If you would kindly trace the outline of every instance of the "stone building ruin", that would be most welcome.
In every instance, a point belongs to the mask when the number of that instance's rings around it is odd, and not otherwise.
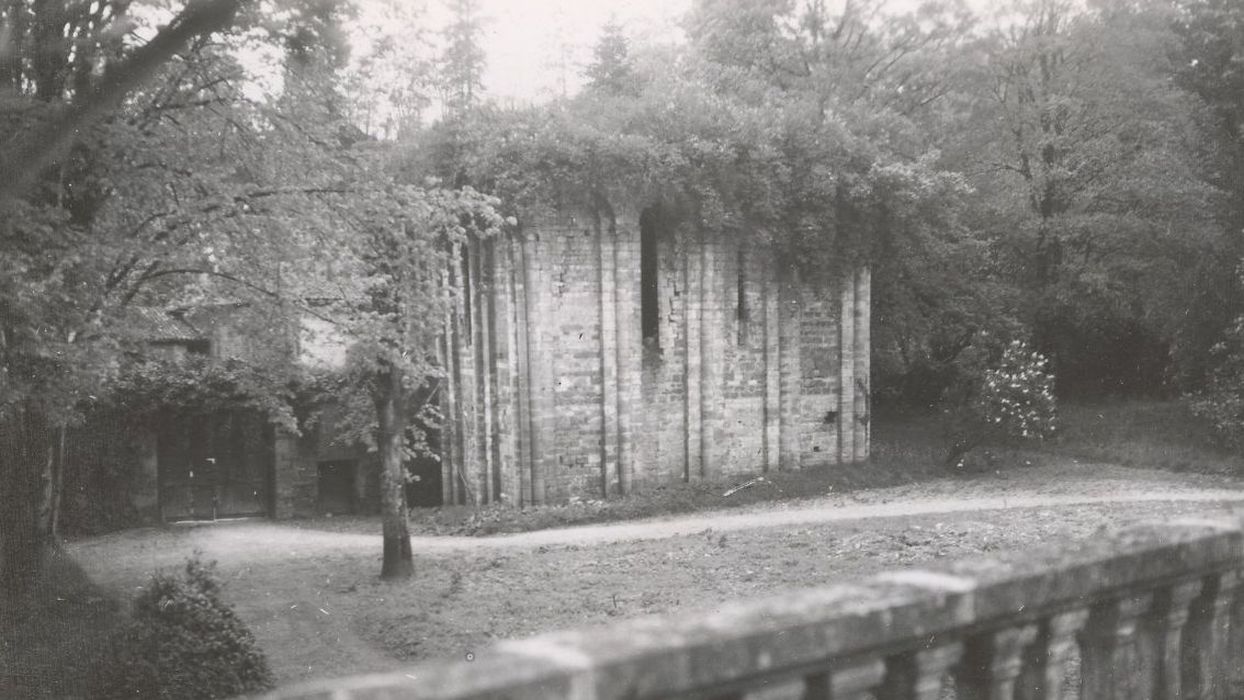
[[[590,211],[528,221],[502,237],[465,243],[446,277],[454,299],[440,350],[445,377],[437,391],[444,420],[439,436],[440,457],[411,461],[408,502],[422,506],[503,502],[522,505],[605,498],[679,480],[742,479],[780,469],[823,467],[865,460],[869,451],[869,272],[863,265],[811,279],[747,236],[717,235],[681,225],[655,205],[598,216]],[[135,491],[136,505],[162,521],[264,514],[278,518],[375,511],[378,506],[378,463],[374,453],[336,440],[331,412],[302,436],[264,427],[263,417],[226,412],[170,417],[138,440],[142,492]],[[250,356],[233,311],[196,310],[191,326],[151,331],[153,350],[203,354],[221,358]],[[303,363],[318,353],[344,362],[345,341],[315,347],[302,342]]]
[[[869,380],[870,276],[862,265],[822,281],[807,281],[765,248],[677,226],[656,207],[601,216],[590,212],[527,222],[512,236],[468,243],[449,279],[460,293],[441,348],[448,375],[443,390],[442,485],[444,504],[503,502],[526,505],[603,498],[669,481],[745,477],[778,470],[864,461],[869,453]]]

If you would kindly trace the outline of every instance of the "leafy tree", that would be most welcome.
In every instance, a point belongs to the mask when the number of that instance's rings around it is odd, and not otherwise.
[[[332,125],[313,122],[315,114],[250,102],[241,92],[246,76],[231,54],[232,37],[210,41],[205,33],[159,67],[151,82],[128,89],[128,100],[89,126],[83,123],[71,149],[48,170],[38,170],[38,184],[23,198],[9,200],[0,228],[0,446],[4,451],[2,567],[14,589],[33,574],[43,548],[53,545],[64,465],[66,427],[79,420],[82,404],[107,396],[128,369],[133,351],[141,349],[145,325],[137,322],[132,307],[149,305],[164,308],[221,302],[265,310],[263,331],[280,333],[271,319],[289,317],[297,279],[323,230],[307,224],[307,213],[328,194],[345,192],[350,163],[334,157],[340,146]],[[33,94],[7,94],[5,133],[16,143],[32,137],[48,114],[75,114],[79,104],[94,104],[101,90],[117,89],[104,70],[103,86],[46,101]],[[258,365],[289,363],[288,350],[279,344],[252,343],[250,360]],[[150,62],[155,42],[125,51],[114,65],[125,66],[139,56]],[[88,54],[71,53],[72,60],[88,60]],[[187,32],[176,20],[170,27]]]
[[[1175,74],[1180,85],[1198,97],[1209,109],[1208,130],[1218,158],[1215,181],[1224,190],[1231,193],[1228,227],[1234,234],[1244,229],[1244,166],[1244,7],[1228,0],[1182,0],[1175,3],[1176,11],[1171,21],[1179,41],[1174,49]],[[1207,152],[1204,157],[1214,157],[1214,152]]]
[[[496,201],[466,188],[458,191],[393,184],[381,176],[365,194],[350,198],[348,212],[333,218],[350,234],[335,240],[325,277],[339,281],[334,299],[322,311],[336,335],[350,343],[348,365],[335,381],[347,414],[342,421],[347,437],[375,446],[380,458],[384,553],[381,578],[407,578],[414,572],[407,520],[405,462],[427,446],[415,418],[434,410],[435,387],[443,369],[436,350],[453,297],[446,277],[471,237],[487,237],[498,231],[503,223],[495,210]]]
[[[980,44],[982,72],[973,73],[970,121],[955,149],[983,196],[973,224],[994,247],[996,270],[1012,279],[1027,301],[1017,309],[1020,319],[1032,327],[1035,346],[1050,356],[1062,390],[1097,393],[1130,387],[1154,390],[1162,386],[1172,344],[1188,304],[1196,263],[1212,249],[1217,229],[1209,216],[1216,193],[1206,182],[1188,138],[1195,109],[1187,95],[1171,85],[1168,51],[1173,35],[1158,8],[1117,5],[1080,10],[1070,3],[1044,0],[1011,7],[1013,20],[994,28]]]
[[[1224,234],[1212,254],[1204,257],[1194,277],[1193,299],[1175,347],[1184,386],[1198,388],[1222,356],[1209,351],[1233,332],[1234,317],[1244,305],[1236,272],[1237,262],[1244,257],[1244,68],[1244,10],[1238,3],[1215,0],[1188,0],[1174,3],[1175,10],[1171,21],[1178,40],[1173,49],[1173,65],[1176,84],[1197,97],[1202,108],[1193,125],[1202,139],[1194,151],[1195,157],[1205,164],[1206,178],[1225,195],[1215,202],[1213,210]]]
[[[853,107],[866,107],[869,112],[890,111],[906,117],[928,108],[950,90],[949,72],[937,66],[954,61],[956,47],[967,39],[973,16],[957,2],[931,2],[922,4],[914,12],[892,13],[878,0],[849,0],[835,12],[822,0],[786,0],[778,3],[759,0],[728,0],[724,2],[696,2],[686,24],[699,53],[714,65],[727,69],[722,77],[734,80],[746,75],[782,92],[812,97],[822,117],[831,110],[839,115]]]
[[[128,0],[87,4],[56,2],[13,2],[5,4],[0,22],[5,31],[5,44],[0,47],[0,85],[12,86],[4,97],[18,96],[20,102],[29,97],[27,90],[33,87],[33,97],[41,104],[62,103],[38,116],[44,121],[42,128],[26,128],[27,134],[5,149],[4,161],[13,175],[0,183],[0,206],[23,193],[71,143],[76,134],[106,117],[130,91],[138,87],[193,38],[230,26],[242,0],[206,0],[190,4],[143,45],[125,53],[121,60],[107,61],[109,51],[118,47],[117,37],[123,35],[128,17],[118,9],[128,8]]]
[[[216,0],[190,4],[138,47],[126,42],[128,2],[77,3],[10,2],[0,9],[4,56],[1,62],[4,147],[2,159],[12,176],[0,183],[0,361],[0,485],[0,564],[5,592],[19,592],[35,576],[44,550],[53,545],[62,480],[65,428],[74,417],[76,402],[101,390],[117,372],[122,333],[115,332],[116,307],[104,302],[107,297],[133,299],[120,281],[134,270],[125,251],[108,245],[116,240],[94,229],[117,191],[109,177],[105,134],[114,128],[140,130],[143,118],[177,111],[186,105],[166,99],[143,101],[149,109],[127,112],[133,119],[116,119],[121,102],[190,42],[230,25],[239,3]],[[173,88],[163,98],[186,95]]]

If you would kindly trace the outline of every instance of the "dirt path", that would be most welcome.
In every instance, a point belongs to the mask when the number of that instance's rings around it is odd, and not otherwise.
[[[1132,488],[1102,495],[1087,496],[1025,493],[969,498],[908,498],[900,501],[885,497],[885,491],[866,492],[852,500],[871,499],[879,502],[861,503],[839,498],[797,503],[772,503],[742,511],[717,511],[630,522],[589,525],[483,537],[447,536],[412,536],[414,551],[431,552],[496,549],[517,549],[564,545],[586,545],[671,538],[710,530],[730,531],[898,517],[1025,508],[1093,505],[1098,504],[1197,502],[1244,503],[1244,489],[1183,489],[1154,493],[1152,488],[1145,490]],[[376,535],[321,531],[264,520],[247,520],[203,525],[190,525],[160,530],[134,530],[70,544],[70,550],[76,558],[88,564],[96,553],[114,557],[119,539],[143,539],[144,545],[127,564],[148,564],[153,568],[177,564],[189,550],[199,549],[209,558],[220,558],[238,564],[281,556],[297,556],[329,550],[379,548]]]
[[[705,530],[731,531],[896,517],[1023,508],[1154,502],[1244,502],[1244,491],[1228,490],[1200,490],[1173,494],[1129,493],[1090,497],[1037,495],[966,499],[934,499],[847,505],[828,503],[785,509],[774,507],[747,513],[717,512],[629,523],[593,525],[478,538],[462,537],[415,537],[415,549],[421,550],[528,547],[559,545],[587,545],[626,541],[662,539],[699,533]]]

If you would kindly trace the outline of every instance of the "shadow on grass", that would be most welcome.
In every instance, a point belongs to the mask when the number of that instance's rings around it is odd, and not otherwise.
[[[67,554],[57,552],[50,555],[37,582],[29,594],[17,600],[0,599],[0,698],[89,698],[88,673],[108,635],[125,618],[116,599],[95,584]]]

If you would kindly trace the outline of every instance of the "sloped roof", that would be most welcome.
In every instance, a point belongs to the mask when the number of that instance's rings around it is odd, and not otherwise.
[[[150,342],[190,342],[208,339],[207,335],[177,315],[163,309],[152,307],[134,307],[130,311],[140,336]]]

